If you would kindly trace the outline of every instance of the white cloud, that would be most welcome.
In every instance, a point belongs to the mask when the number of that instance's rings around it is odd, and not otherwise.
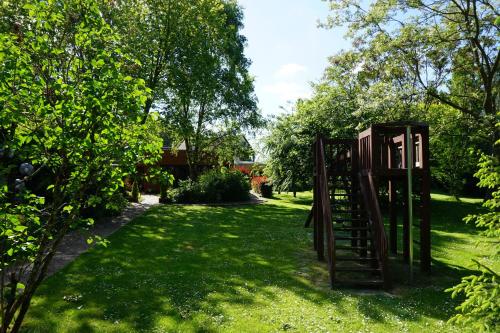
[[[307,70],[308,69],[304,66],[299,64],[294,63],[290,63],[288,64],[283,65],[274,73],[274,77],[277,78],[282,79],[294,77],[301,73],[306,72]]]
[[[302,85],[294,82],[289,82],[282,81],[264,86],[264,91],[274,95],[278,98],[283,102],[290,101],[294,101],[300,98],[306,98],[310,97],[311,93],[306,85]]]

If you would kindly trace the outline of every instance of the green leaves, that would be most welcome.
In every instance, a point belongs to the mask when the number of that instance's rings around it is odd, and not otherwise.
[[[121,194],[124,173],[129,173],[143,158],[153,165],[161,153],[161,140],[157,135],[158,131],[145,131],[159,125],[156,121],[144,128],[141,122],[143,107],[149,92],[143,80],[137,79],[135,74],[125,73],[125,69],[135,63],[125,51],[117,50],[121,38],[105,20],[106,15],[99,10],[101,2],[94,0],[47,1],[23,0],[14,2],[8,12],[0,17],[0,121],[0,148],[4,149],[0,161],[0,270],[9,267],[19,280],[21,274],[41,274],[55,249],[52,245],[58,242],[67,230],[85,223],[90,226],[90,220],[81,218],[81,214],[95,207],[107,207],[109,199]],[[21,162],[30,162],[37,169],[43,166],[38,178],[25,179],[26,191],[20,192],[11,187],[17,177],[16,170]],[[2,303],[1,310],[17,313],[19,309],[6,307]],[[30,194],[31,189],[34,193],[46,193],[46,199]],[[23,288],[19,285],[17,297],[21,297]],[[12,324],[1,322],[0,330]],[[35,260],[43,265],[31,265]],[[10,318],[4,312],[1,318]],[[14,29],[18,21],[20,26]]]
[[[473,275],[463,278],[460,284],[448,289],[447,292],[451,292],[453,298],[459,295],[465,295],[465,300],[455,309],[460,312],[449,320],[452,322],[472,326],[482,331],[498,331],[500,320],[500,274],[493,269],[489,267],[484,263],[474,260],[474,261],[481,273],[480,275]],[[500,212],[498,208],[500,207],[500,162],[497,156],[489,156],[482,154],[479,164],[479,170],[475,175],[479,180],[478,186],[491,190],[491,198],[485,201],[483,205],[488,211],[486,213],[468,216],[464,219],[467,223],[474,222],[483,235],[491,239],[488,243],[495,249],[494,255],[490,259],[494,261],[498,260],[500,253]]]
[[[498,67],[491,66],[499,61],[498,46],[498,19],[494,1],[457,2],[444,0],[394,1],[378,0],[365,3],[353,0],[331,1],[331,16],[324,25],[330,27],[344,25],[348,27],[348,35],[352,41],[353,47],[362,57],[364,65],[372,73],[372,79],[385,81],[394,87],[400,86],[408,92],[411,87],[417,93],[426,95],[479,120],[484,120],[496,114],[498,106],[493,96],[498,96],[495,87],[499,85]],[[493,121],[489,120],[489,125],[493,125]]]
[[[490,268],[476,261],[477,266],[481,271],[481,275],[473,275],[462,278],[461,283],[445,291],[452,293],[452,298],[456,298],[463,293],[467,298],[455,309],[460,312],[449,320],[452,323],[476,327],[481,332],[492,332],[497,331],[500,317],[500,284],[499,282],[500,276]]]
[[[74,207],[70,205],[67,205],[63,207],[62,211],[67,213],[71,214],[74,208]]]

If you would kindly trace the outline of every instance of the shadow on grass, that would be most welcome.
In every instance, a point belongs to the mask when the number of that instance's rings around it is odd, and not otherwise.
[[[312,284],[316,274],[326,276],[326,265],[321,262],[321,272],[314,271],[318,266],[311,248],[311,230],[302,228],[311,203],[310,197],[288,198],[258,206],[222,207],[181,206],[164,206],[154,208],[109,238],[112,244],[107,248],[97,248],[86,253],[62,271],[49,278],[40,289],[30,311],[25,331],[55,332],[60,331],[85,332],[99,332],[99,326],[106,325],[108,331],[122,331],[130,328],[140,331],[152,331],[163,319],[169,326],[194,331],[217,331],[227,318],[223,304],[254,306],[263,300],[273,302],[279,299],[272,288],[277,287],[288,290],[298,297],[318,305],[335,304],[338,315],[350,316],[345,299],[346,293],[355,299],[358,311],[374,321],[383,322],[388,315],[414,321],[424,315],[442,320],[449,318],[449,295],[443,293],[443,276],[455,279],[470,272],[466,269],[433,261],[433,276],[419,275],[416,284],[411,287],[405,286],[404,274],[405,266],[393,260],[398,291],[396,297],[383,293],[361,294],[357,291],[331,291],[324,279]],[[439,231],[458,226],[438,216],[433,224]],[[434,246],[445,247],[453,240],[433,236]],[[433,209],[450,209],[450,203],[445,207],[433,202]],[[70,316],[70,323],[60,324],[61,316]],[[63,296],[76,296],[76,301],[70,302],[63,300]],[[470,227],[460,226],[458,230],[468,231]]]

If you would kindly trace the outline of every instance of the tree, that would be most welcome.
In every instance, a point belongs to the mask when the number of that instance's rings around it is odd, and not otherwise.
[[[265,170],[272,180],[274,186],[279,192],[284,191],[292,191],[295,198],[297,191],[311,186],[312,163],[311,165],[312,157],[312,142],[309,137],[301,135],[299,125],[296,119],[293,115],[286,115],[278,118],[269,128],[269,134],[265,139],[265,147],[268,157]]]
[[[403,72],[407,77],[406,81],[436,100],[471,116],[477,122],[487,128],[490,134],[490,151],[499,137],[499,130],[495,127],[498,108],[498,99],[500,51],[497,38],[500,27],[499,13],[495,2],[487,0],[409,0],[401,1],[377,0],[364,7],[356,0],[329,1],[332,13],[325,25],[330,27],[336,25],[347,24],[349,28],[349,35],[353,40],[354,47],[361,53],[364,67],[369,68],[379,75]]]
[[[354,138],[357,133],[356,129],[362,126],[368,119],[361,117],[358,112],[359,107],[358,98],[362,89],[361,78],[355,73],[356,61],[356,55],[350,52],[346,52],[330,58],[330,65],[325,71],[323,79],[319,82],[313,85],[313,94],[312,98],[297,101],[295,109],[291,114],[278,117],[269,127],[269,135],[263,140],[268,157],[266,172],[271,178],[275,186],[278,190],[295,192],[302,189],[311,188],[313,164],[312,146],[317,134],[327,137],[346,138]]]
[[[428,122],[430,129],[430,151],[432,152],[431,169],[431,176],[450,193],[458,199],[459,194],[461,194],[467,181],[471,183],[470,179],[477,170],[477,154],[472,153],[479,150],[488,151],[489,132],[477,124],[472,117],[444,104],[438,103],[434,103],[425,108],[421,108],[419,119]]]
[[[112,25],[123,38],[120,42],[123,50],[137,60],[137,64],[133,64],[126,69],[130,75],[143,79],[146,85],[151,91],[144,106],[143,122],[145,122],[149,113],[157,103],[162,104],[164,89],[173,69],[175,53],[187,47],[189,32],[196,28],[193,24],[197,19],[197,5],[204,1],[190,1],[184,0],[180,1],[168,0],[125,0],[113,2],[103,2],[101,8]]]
[[[465,277],[462,279],[461,283],[446,291],[451,292],[453,298],[459,295],[465,295],[465,300],[455,309],[460,312],[453,317],[450,321],[464,325],[473,326],[481,331],[488,331],[495,332],[499,330],[500,316],[500,274],[487,264],[484,260],[480,261],[474,261],[481,273]],[[479,171],[475,174],[479,179],[479,186],[486,188],[492,191],[492,197],[484,202],[483,206],[488,210],[485,214],[471,215],[465,218],[466,223],[474,222],[477,227],[482,229],[481,233],[488,238],[488,243],[494,251],[493,255],[487,259],[496,260],[500,252],[500,165],[498,156],[488,156],[483,154],[480,160],[479,167]],[[498,140],[496,144],[500,144]]]
[[[46,1],[26,0],[21,3],[2,3],[12,15],[1,16],[0,31],[0,165],[0,332],[18,332],[33,295],[45,276],[49,264],[61,240],[69,230],[93,222],[82,217],[82,211],[106,200],[120,190],[128,161],[137,161],[137,145],[129,143],[138,141],[122,129],[129,128],[141,129],[142,109],[148,97],[148,91],[143,81],[127,76],[124,69],[135,64],[119,48],[119,37],[104,19],[97,0],[84,0]],[[45,172],[52,183],[41,194],[30,191],[35,177],[40,172]],[[154,140],[139,152],[146,159],[151,159],[159,150]],[[19,162],[25,162],[19,171]]]
[[[218,142],[236,139],[244,131],[262,124],[260,117],[256,110],[256,99],[253,93],[253,81],[248,72],[249,61],[244,55],[245,37],[240,34],[242,26],[242,12],[236,1],[216,0],[175,1],[171,0],[127,0],[118,2],[105,3],[101,6],[114,27],[124,36],[121,46],[125,51],[133,56],[142,66],[133,65],[126,68],[131,76],[143,78],[152,92],[144,107],[144,121],[151,110],[161,111],[168,129],[165,134],[176,144],[183,142],[188,147],[187,154],[191,177],[196,177],[198,166],[204,159],[212,158]]]
[[[200,0],[195,7],[197,19],[193,22],[194,28],[184,32],[188,34],[181,39],[185,41],[184,47],[177,50],[174,56],[171,70],[163,98],[163,113],[171,130],[169,134],[177,143],[184,142],[186,146],[186,151],[191,178],[196,178],[200,162],[210,157],[217,142],[231,136],[240,136],[241,132],[261,125],[261,118],[256,107],[256,100],[253,90],[253,81],[248,73],[249,61],[244,55],[245,37],[240,34],[242,26],[242,12],[236,1]]]

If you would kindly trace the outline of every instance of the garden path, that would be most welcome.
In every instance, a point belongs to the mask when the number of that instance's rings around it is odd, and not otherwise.
[[[141,203],[130,203],[124,210],[121,215],[115,217],[105,218],[95,222],[91,229],[84,232],[77,230],[68,233],[63,239],[47,271],[47,277],[58,271],[77,258],[81,254],[95,245],[87,243],[87,239],[92,236],[107,237],[128,223],[151,207],[158,204],[159,195],[141,194]]]

